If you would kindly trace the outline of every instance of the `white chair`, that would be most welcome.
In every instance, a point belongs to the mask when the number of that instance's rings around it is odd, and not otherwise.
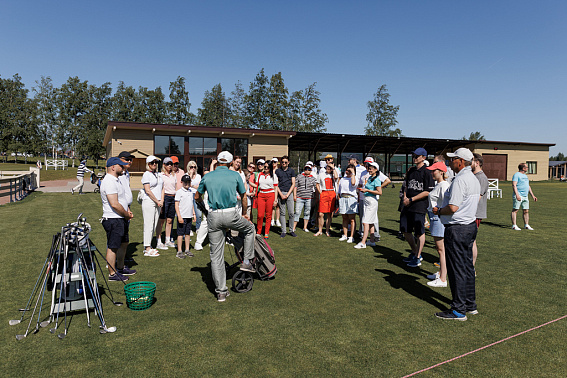
[[[499,188],[499,180],[497,179],[488,179],[489,186],[488,189],[488,194],[487,198],[490,199],[494,197],[494,196],[502,198],[502,189]]]

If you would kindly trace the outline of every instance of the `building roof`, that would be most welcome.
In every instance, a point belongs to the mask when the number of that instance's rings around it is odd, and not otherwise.
[[[551,167],[567,164],[567,161],[549,161],[549,167]]]

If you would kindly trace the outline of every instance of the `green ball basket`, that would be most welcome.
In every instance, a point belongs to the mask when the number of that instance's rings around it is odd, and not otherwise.
[[[154,296],[156,288],[156,284],[152,282],[146,281],[140,281],[127,284],[124,288],[126,299],[127,307],[135,311],[140,311],[144,310],[148,308],[153,304]]]

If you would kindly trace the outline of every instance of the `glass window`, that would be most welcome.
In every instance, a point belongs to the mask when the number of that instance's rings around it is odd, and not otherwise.
[[[189,137],[189,154],[192,155],[202,155],[203,153],[203,138],[201,137]]]
[[[170,139],[170,149],[169,154],[172,155],[183,155],[184,151],[184,137],[180,136],[171,136]]]
[[[248,152],[248,139],[234,139],[234,154],[239,156],[246,157]]]
[[[155,146],[154,151],[154,155],[169,154],[169,136],[155,136],[154,140]]]
[[[217,138],[203,138],[203,150],[202,154],[205,155],[216,155],[217,153]]]
[[[234,147],[234,139],[226,138],[221,138],[221,147],[223,151],[228,151],[231,153],[233,153]]]
[[[527,174],[537,174],[537,162],[531,161],[527,161],[529,162],[526,162],[528,169]]]

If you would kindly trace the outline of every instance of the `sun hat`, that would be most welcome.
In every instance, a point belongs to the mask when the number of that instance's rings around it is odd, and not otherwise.
[[[427,156],[427,151],[423,148],[420,147],[413,151],[412,154],[414,154],[420,156]]]
[[[435,163],[428,167],[427,168],[427,169],[432,171],[436,170],[440,170],[443,172],[447,172],[447,168],[444,162],[435,162]]]
[[[218,162],[224,164],[231,163],[233,160],[233,156],[230,152],[226,151],[222,151],[218,156],[217,158]]]
[[[106,163],[106,167],[110,167],[117,164],[123,166],[127,165],[128,164],[124,162],[118,157],[112,157],[108,159]]]
[[[472,152],[468,149],[463,147],[458,149],[453,153],[447,153],[448,158],[449,157],[455,157],[462,158],[463,160],[471,162],[472,161],[474,156]]]
[[[150,163],[157,160],[157,161],[161,161],[161,159],[153,155],[151,155],[146,158],[146,163]]]
[[[326,159],[330,158],[334,159],[332,155],[331,154],[327,154],[324,159]]]

